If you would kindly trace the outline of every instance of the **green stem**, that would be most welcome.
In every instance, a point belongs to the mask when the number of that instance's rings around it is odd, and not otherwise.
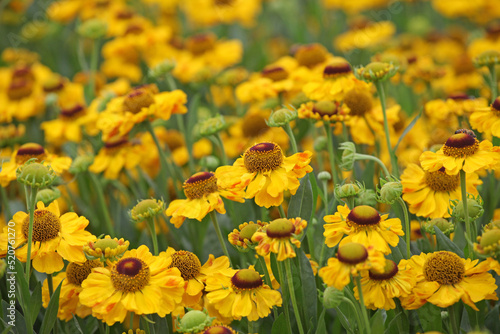
[[[5,221],[8,222],[12,218],[9,204],[7,194],[5,188],[0,186],[0,194],[2,202],[2,210],[4,214],[5,218]]]
[[[362,325],[362,323],[361,319],[359,315],[360,311],[358,307],[357,308],[355,303],[350,299],[346,297],[342,297],[342,300],[350,305],[353,310],[353,312],[355,315],[357,322],[358,325]]]
[[[287,217],[283,208],[281,204],[276,208],[278,208],[280,215],[281,218],[287,218]]]
[[[295,295],[291,266],[291,259],[284,260],[285,264],[285,268],[287,277],[287,284],[289,288],[292,305],[295,315],[297,323],[297,324],[300,334],[304,334],[304,330],[302,326],[302,322]]]
[[[325,202],[325,216],[329,215],[329,208],[328,197],[327,186],[327,182],[323,182],[323,186]],[[326,249],[326,245],[325,238],[323,238],[323,241],[320,253],[319,262],[319,267],[321,268],[323,266]]]
[[[278,272],[280,280],[283,298],[283,304],[282,302],[284,313],[285,313],[286,323],[288,331],[288,333],[292,334],[291,324],[291,320],[289,310],[288,303],[289,303],[287,294],[285,294],[285,287],[287,283],[284,278],[282,264],[283,263],[277,262]]]
[[[364,301],[364,299],[361,284],[361,279],[359,275],[357,275],[356,278],[356,285],[358,289],[359,300],[361,305],[360,306],[364,321],[366,328],[366,330],[367,334],[371,334],[371,327],[369,319],[367,310]]]
[[[466,181],[466,173],[464,170],[460,170],[460,182],[462,197],[462,203],[464,211],[464,218],[466,229],[466,234],[470,241],[474,240],[472,233],[473,231],[470,223],[469,222],[470,218],[469,217],[467,198]],[[468,258],[473,259],[473,251],[469,245],[468,248]]]
[[[355,160],[371,160],[379,164],[383,171],[386,177],[390,176],[391,175],[383,162],[378,158],[374,156],[370,155],[363,154],[359,153],[356,153],[355,156]]]
[[[410,259],[411,255],[410,246],[411,239],[410,238],[411,234],[410,229],[410,224],[408,212],[407,207],[404,201],[401,197],[398,197],[397,200],[401,207],[403,211],[405,224],[405,238],[407,250],[407,259]]]
[[[94,187],[97,197],[98,205],[104,217],[104,223],[108,234],[112,237],[114,236],[114,231],[111,220],[107,205],[106,204],[104,194],[100,183],[97,177],[94,173],[88,172],[89,175]]]
[[[220,133],[216,133],[218,134],[214,135],[216,139],[216,141],[215,141],[219,149],[221,156],[221,161],[223,165],[228,165],[228,159],[225,150],[223,142],[220,136]]]
[[[211,210],[210,215],[212,221],[220,243],[224,253],[226,255],[229,260],[231,266],[232,268],[232,264],[231,259],[223,238],[222,235],[215,211]]]
[[[339,183],[339,180],[335,166],[335,159],[333,143],[333,135],[331,127],[329,122],[324,122],[324,125],[327,136],[327,145],[329,156],[331,167],[332,176],[334,181],[334,186]]]
[[[31,257],[32,239],[33,233],[34,215],[36,204],[36,196],[39,188],[32,188],[28,191],[28,186],[25,186],[26,199],[27,207],[29,211],[29,221],[27,253],[26,266],[26,271],[25,275],[28,286],[29,286],[31,266]]]
[[[172,75],[171,73],[168,73],[166,77],[167,84],[169,87],[171,91],[173,91],[177,89],[177,84],[176,86],[175,80]]]
[[[498,95],[498,89],[497,76],[495,68],[495,64],[488,66],[489,72],[490,70],[491,81],[490,85],[491,91],[491,98],[492,104],[494,102]]]
[[[451,328],[450,334],[460,334],[460,332],[458,322],[457,315],[454,308],[454,305],[452,305],[448,307],[449,318],[449,322],[450,330]]]
[[[391,158],[392,171],[395,176],[399,178],[399,173],[396,156],[395,155],[390,140],[390,135],[387,116],[386,111],[386,100],[383,85],[381,81],[376,81],[375,83],[381,104],[384,120],[384,128],[386,140],[387,147]]]
[[[49,294],[50,298],[53,294],[53,290],[54,292],[53,285],[53,279],[52,274],[45,274],[47,275],[47,279]]]
[[[130,312],[129,328],[131,330],[133,330],[133,326],[134,312]]]
[[[265,260],[265,258],[261,256],[258,256],[258,260],[262,268],[263,268],[264,274],[265,283],[270,287],[272,287],[272,282]],[[277,319],[278,317],[278,313],[275,306],[274,308],[273,306],[273,310],[274,318]]]
[[[90,101],[92,101],[95,96],[96,76],[97,69],[99,56],[99,39],[95,39],[94,41],[93,39],[92,52],[90,61],[89,78],[89,101],[86,102],[90,103]]]
[[[297,144],[295,138],[295,137],[289,123],[288,123],[284,125],[283,128],[286,132],[289,137],[292,148],[292,150],[294,154],[298,152]]]
[[[193,154],[193,149],[192,145],[191,140],[192,139],[188,138],[188,134],[186,131],[186,129],[183,116],[182,114],[177,114],[177,121],[179,129],[179,130],[182,134],[184,136],[184,140],[185,140],[188,153],[188,167],[191,174],[195,174],[195,166]]]
[[[159,253],[158,244],[158,239],[157,237],[155,223],[153,217],[149,217],[146,219],[149,232],[151,233],[152,243],[153,241],[154,254],[156,257]]]

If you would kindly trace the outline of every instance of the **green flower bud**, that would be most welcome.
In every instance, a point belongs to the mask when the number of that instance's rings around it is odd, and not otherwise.
[[[107,32],[107,26],[106,22],[99,19],[91,19],[84,22],[79,26],[77,30],[78,34],[84,37],[92,39],[97,39],[105,36]]]
[[[335,185],[334,192],[335,197],[338,201],[342,201],[356,196],[365,190],[365,189],[364,185],[357,181],[353,182],[355,183],[351,183],[339,184]]]
[[[314,139],[314,150],[317,152],[319,152],[327,150],[327,138],[324,136],[320,136]]]
[[[81,173],[88,170],[89,166],[92,165],[93,161],[94,161],[94,157],[90,155],[82,155],[84,156],[79,156],[74,159],[70,168],[69,167],[69,172],[73,174],[76,174]]]
[[[496,50],[489,50],[482,53],[476,57],[473,61],[474,65],[477,67],[488,66],[492,66],[498,64],[500,64],[500,52]]]
[[[152,218],[161,213],[165,209],[165,205],[163,201],[154,199],[146,199],[141,201],[135,206],[132,209],[129,213],[130,217],[133,221],[133,222],[138,223],[143,221],[148,218]]]
[[[395,75],[397,71],[397,67],[391,63],[379,62],[373,62],[364,67],[360,67],[356,69],[355,74],[358,79],[370,82],[384,81]]]
[[[198,133],[203,137],[214,135],[223,130],[227,127],[227,125],[223,116],[219,114],[219,115],[216,116],[205,120],[200,123],[198,129]]]
[[[48,93],[45,98],[45,105],[46,107],[55,106],[57,103],[58,99],[58,95],[55,93]]]
[[[393,177],[389,177],[388,180],[381,179],[381,184],[380,182],[381,188],[377,187],[377,199],[379,202],[392,205],[397,199],[401,197],[403,189],[401,182],[397,179]]]
[[[356,206],[365,205],[369,206],[374,207],[377,205],[377,196],[375,191],[371,189],[366,189],[360,193],[355,200],[355,202]]]
[[[353,169],[354,163],[356,159],[356,148],[354,143],[350,142],[345,142],[341,144],[340,145],[338,149],[343,150],[342,157],[342,161],[340,165],[341,169],[345,171],[349,171]]]
[[[439,228],[443,234],[449,237],[451,233],[453,233],[455,229],[455,224],[448,220],[443,218],[435,218],[433,219],[422,223],[422,227],[425,232],[435,235],[436,233],[434,226],[435,228],[435,226]]]
[[[422,36],[424,36],[428,34],[433,28],[433,27],[429,19],[424,16],[418,15],[419,16],[415,16],[411,17],[407,23],[407,27],[409,32],[415,35]]]
[[[216,156],[210,155],[209,156],[205,156],[200,159],[200,165],[206,169],[209,170],[215,170],[220,166],[220,162],[218,158]]]
[[[500,256],[500,228],[494,228],[490,229],[484,231],[482,235],[477,237],[478,243],[474,243],[474,250],[478,253],[489,257],[493,257],[498,260]]]
[[[334,287],[327,287],[320,297],[321,298],[322,297],[323,304],[327,309],[339,307],[342,302],[342,300],[344,296],[344,292],[343,290],[339,290]]]
[[[266,122],[267,125],[271,127],[280,127],[284,126],[298,117],[298,114],[296,110],[291,110],[286,108],[282,108],[272,113],[269,118]]]
[[[201,311],[195,310],[189,310],[182,318],[178,317],[177,318],[178,331],[182,333],[196,333],[202,331],[211,325],[216,318],[209,316],[206,310]]]
[[[29,160],[23,165],[17,168],[16,173],[17,181],[23,184],[28,185],[33,188],[44,188],[49,186],[53,183],[57,176],[53,170],[50,166],[46,166],[41,163],[35,162],[35,158]]]
[[[42,201],[46,206],[61,196],[61,192],[56,188],[46,188],[48,189],[43,189],[38,191],[36,197],[36,202]]]
[[[176,64],[175,60],[166,59],[155,66],[149,69],[148,75],[152,78],[157,79],[164,79],[166,75],[168,75],[175,68]]]
[[[318,174],[318,179],[322,182],[327,182],[332,179],[332,177],[330,173],[326,171],[323,171]]]
[[[484,212],[483,206],[483,202],[479,194],[476,199],[473,195],[468,194],[467,202],[469,219],[469,222],[473,221],[477,219],[482,216]],[[458,201],[459,200],[453,200],[449,202],[451,202],[452,212],[452,217],[461,221],[465,221],[465,214],[462,200]]]

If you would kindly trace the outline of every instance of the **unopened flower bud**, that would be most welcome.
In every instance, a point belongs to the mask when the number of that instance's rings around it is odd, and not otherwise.
[[[330,173],[326,171],[323,171],[318,174],[318,179],[322,182],[327,182],[332,179],[332,177]]]
[[[205,156],[200,159],[200,165],[206,169],[209,170],[216,170],[220,165],[220,160],[216,156],[210,155],[209,156]]]
[[[356,152],[356,148],[354,143],[352,142],[345,142],[341,144],[340,145],[338,149],[343,150],[342,157],[342,161],[340,165],[341,168],[345,171],[349,171],[353,169],[355,158]]]
[[[174,69],[176,65],[176,63],[174,60],[166,59],[153,67],[149,69],[148,75],[153,78],[156,79],[162,79]]]
[[[384,81],[395,75],[398,69],[391,63],[379,62],[372,62],[365,67],[361,67],[357,69],[355,73],[358,79],[370,82]]]
[[[160,213],[164,210],[165,206],[164,202],[160,200],[152,199],[147,199],[140,201],[137,205],[133,207],[129,214],[134,223],[139,223],[143,221],[148,218],[152,218]]]
[[[198,131],[200,135],[204,137],[216,134],[221,131],[227,127],[227,125],[222,115],[218,115],[216,116],[205,120],[201,123],[199,125]]]
[[[78,28],[77,30],[80,35],[87,38],[93,39],[97,39],[105,36],[107,32],[107,26],[106,22],[99,19],[89,19],[81,24]]]
[[[343,290],[339,290],[334,287],[327,287],[323,293],[322,297],[323,303],[323,304],[327,309],[334,308],[338,307],[342,303],[344,295],[344,291]]]
[[[286,108],[282,108],[272,113],[269,118],[266,122],[267,125],[271,127],[280,127],[284,126],[297,118],[298,114],[296,110],[291,110]]]
[[[434,229],[435,226],[439,228],[443,234],[449,237],[451,233],[453,233],[455,229],[455,224],[448,220],[443,218],[435,218],[433,219],[422,223],[422,227],[425,232],[432,234],[436,234],[435,227]]]
[[[84,156],[79,156],[74,159],[70,168],[69,167],[69,172],[73,174],[76,174],[81,173],[88,170],[89,166],[92,165],[93,161],[94,161],[94,157],[90,155],[82,155]]]
[[[206,310],[201,311],[197,310],[190,309],[182,318],[177,317],[177,323],[178,327],[177,331],[184,333],[197,333],[202,331],[206,328],[210,326],[216,318],[209,316]]]
[[[377,200],[382,203],[389,204],[393,204],[397,199],[401,197],[403,190],[402,183],[397,179],[389,176],[389,182],[381,178],[381,186],[379,189],[377,186]]]
[[[33,188],[44,188],[49,186],[53,183],[57,176],[54,171],[50,166],[46,166],[41,163],[34,161],[37,159],[30,159],[23,165],[17,168],[16,172],[16,176],[18,181],[23,184],[28,185]]]
[[[482,216],[484,212],[483,206],[483,202],[479,194],[476,199],[471,195],[468,194],[467,202],[469,221],[470,222],[475,220]],[[452,213],[452,217],[453,217],[461,221],[465,221],[465,213],[462,201],[455,200],[451,201]]]
[[[356,181],[354,183],[350,183],[340,184],[335,185],[334,193],[335,197],[338,201],[344,200],[355,197],[359,194],[364,191],[364,187],[360,182]]]
[[[375,191],[371,189],[366,189],[360,193],[355,199],[355,202],[356,206],[365,205],[369,206],[374,207],[377,205],[377,196]]]
[[[325,151],[327,148],[327,138],[324,136],[318,136],[314,141],[314,150],[317,152]]]
[[[484,52],[483,52],[479,55],[473,60],[475,66],[477,67],[488,66],[492,66],[500,63],[500,52],[496,50],[489,50]]]
[[[57,199],[61,196],[61,192],[56,188],[46,188],[48,189],[43,189],[38,191],[36,197],[36,202],[42,201],[46,206]]]

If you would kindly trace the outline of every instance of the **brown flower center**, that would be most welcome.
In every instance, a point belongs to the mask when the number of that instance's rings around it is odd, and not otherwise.
[[[340,62],[333,63],[326,66],[325,67],[323,71],[323,77],[326,78],[336,78],[336,77],[348,74],[353,72],[352,71],[351,67],[348,62],[342,61],[338,61]]]
[[[491,107],[497,116],[500,116],[500,97],[497,97],[492,104]]]
[[[34,143],[26,143],[21,146],[18,150],[16,154],[15,160],[17,164],[23,164],[30,159],[35,158],[36,158],[38,162],[40,162],[46,158],[46,153],[44,149],[41,145]]]
[[[199,273],[201,268],[201,263],[198,257],[194,254],[188,251],[181,250],[172,254],[171,259],[172,257],[172,262],[169,268],[176,267],[180,271],[182,276],[184,280],[194,279]]]
[[[369,206],[365,205],[354,207],[348,215],[346,221],[348,226],[352,227],[359,228],[367,227],[379,224],[381,219],[380,215],[377,210]]]
[[[42,210],[35,210],[34,215],[33,227],[32,242],[42,242],[51,240],[57,237],[61,229],[61,223],[59,219],[55,214],[48,210]],[[22,230],[23,236],[28,240],[29,232],[29,215],[23,220]]]
[[[109,151],[114,151],[119,149],[127,145],[129,142],[127,138],[116,138],[118,139],[113,139],[106,142],[105,143],[105,148]]]
[[[223,325],[214,325],[216,326],[212,326],[202,333],[205,334],[234,334],[235,332],[227,327]]]
[[[461,282],[465,273],[465,267],[461,258],[454,253],[446,251],[440,251],[430,255],[424,264],[423,269],[423,273],[428,281],[435,281],[442,285],[453,285]]]
[[[295,231],[295,225],[288,219],[281,218],[273,221],[267,226],[266,233],[268,237],[273,238],[290,238]]]
[[[459,184],[459,175],[448,175],[445,171],[443,167],[440,170],[432,172],[425,172],[425,182],[432,190],[440,192],[449,192],[454,190],[458,188]]]
[[[263,285],[263,281],[258,272],[254,270],[250,269],[240,269],[236,273],[231,279],[232,284],[236,291],[241,290],[250,290],[255,289]]]
[[[63,118],[67,118],[70,119],[80,114],[85,110],[84,106],[80,104],[77,104],[70,108],[62,109],[60,114]]]
[[[262,172],[275,170],[280,167],[283,161],[283,154],[281,148],[277,144],[268,142],[262,142],[264,143],[257,144],[247,149],[243,157],[244,161],[244,165],[249,172]]]
[[[337,258],[340,262],[348,264],[353,265],[360,263],[364,261],[368,258],[368,252],[366,248],[362,244],[356,243],[347,243],[338,248],[337,254]]]
[[[143,289],[148,283],[150,279],[150,268],[145,262],[140,259],[132,257],[127,258],[123,258],[115,264],[111,270],[111,280],[114,287],[118,290],[124,292],[134,292]]]
[[[338,114],[338,105],[331,101],[320,101],[318,102],[317,102],[313,105],[312,112],[321,116],[332,116]]]
[[[135,114],[140,112],[143,108],[147,108],[155,102],[153,92],[146,86],[142,86],[134,89],[127,95],[123,101],[123,106],[124,110],[129,111]]]
[[[285,80],[288,76],[288,75],[287,71],[283,68],[279,66],[269,66],[262,70],[261,75],[265,78],[271,79],[273,81],[278,81]]]
[[[20,100],[27,97],[31,95],[33,91],[33,81],[31,80],[27,80],[23,78],[17,79],[17,78],[11,82],[7,90],[7,94],[10,100]]]
[[[102,263],[98,260],[94,260],[90,261],[88,261],[81,263],[72,262],[68,264],[66,271],[66,276],[69,283],[81,286],[82,282],[88,277],[91,272],[92,268],[102,267]]]
[[[186,41],[185,45],[188,50],[195,55],[200,55],[214,48],[216,42],[216,38],[215,34],[211,33],[205,33],[197,35],[191,37]]]
[[[443,153],[447,156],[449,156],[457,158],[461,158],[473,155],[479,148],[479,142],[474,136],[467,132],[458,132],[459,130],[455,134],[448,138],[448,139],[443,147]]]
[[[388,259],[386,259],[384,270],[382,273],[380,273],[372,269],[369,270],[369,277],[374,280],[386,280],[390,279],[395,276],[398,272],[398,268],[397,264],[393,261]]]
[[[315,44],[303,45],[298,47],[294,55],[299,64],[299,65],[308,67],[310,68],[326,60],[327,52],[325,48],[321,44],[313,43]]]
[[[363,90],[357,89],[353,89],[346,93],[344,98],[344,102],[350,110],[350,114],[356,116],[363,116],[371,110],[373,106],[372,99],[371,95],[367,92]]]
[[[185,195],[189,199],[197,199],[217,191],[218,190],[217,183],[217,179],[213,173],[209,172],[198,172],[185,181],[183,186]]]
[[[266,123],[265,118],[260,115],[256,114],[252,114],[244,117],[244,121],[242,123],[242,131],[244,136],[248,138],[256,137],[266,132],[270,128]]]

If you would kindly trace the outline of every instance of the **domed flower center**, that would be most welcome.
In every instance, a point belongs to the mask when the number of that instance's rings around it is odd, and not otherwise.
[[[80,104],[77,104],[70,108],[62,109],[60,114],[63,118],[67,118],[70,119],[76,116],[84,111],[84,106]]]
[[[167,135],[162,138],[162,139],[167,145],[171,151],[173,151],[179,148],[184,146],[185,144],[184,140],[182,136],[179,132],[175,131],[169,131]]]
[[[32,242],[42,242],[51,240],[57,237],[61,229],[61,224],[59,218],[55,214],[48,210],[42,210],[35,210],[34,214],[33,229]],[[22,229],[23,235],[28,240],[29,230],[29,215],[23,221]]]
[[[350,110],[350,114],[356,116],[363,116],[371,110],[373,106],[372,99],[371,95],[367,91],[357,89],[353,89],[346,93],[344,98],[344,102]]]
[[[354,208],[350,212],[347,217],[347,224],[356,228],[365,227],[376,225],[380,222],[381,218],[377,210],[369,206],[365,205],[361,205]]]
[[[144,28],[140,25],[136,24],[129,24],[126,29],[124,33],[124,36],[131,35],[138,35],[144,32]]]
[[[200,55],[214,48],[216,43],[216,36],[212,33],[205,33],[190,37],[186,42],[186,47],[189,51],[195,55]]]
[[[239,238],[242,242],[243,241],[246,239],[251,240],[251,239],[254,234],[259,228],[260,226],[257,224],[252,223],[254,224],[249,224],[242,228],[239,234]]]
[[[20,100],[27,97],[31,95],[33,91],[33,81],[31,80],[27,80],[23,78],[19,79],[16,79],[11,82],[7,90],[7,94],[10,100]]]
[[[32,70],[30,66],[26,66],[22,65],[15,68],[12,73],[11,76],[12,81],[20,79],[30,80],[34,80],[36,78],[35,77]]]
[[[108,151],[112,151],[117,150],[127,145],[129,142],[127,138],[115,138],[117,139],[112,139],[105,142],[105,147]]]
[[[233,331],[225,326],[223,325],[217,325],[209,328],[202,334],[234,334],[234,331]]]
[[[338,248],[337,254],[337,258],[340,262],[353,265],[360,263],[364,261],[368,258],[368,252],[366,248],[362,244],[356,243],[347,243]]]
[[[34,143],[26,143],[21,146],[18,150],[16,154],[15,160],[17,164],[23,164],[27,161],[33,158],[36,158],[38,162],[40,162],[46,158],[46,153],[44,149],[41,145]]]
[[[161,200],[160,202],[154,199],[146,199],[141,201],[138,204],[132,208],[131,213],[132,219],[136,216],[141,215],[145,217],[152,216],[158,213],[158,211],[162,209],[162,204]]]
[[[189,199],[197,199],[217,191],[218,190],[217,183],[217,179],[213,173],[209,172],[198,172],[185,181],[183,186],[185,195]]]
[[[130,10],[125,9],[121,9],[123,10],[119,10],[115,15],[115,18],[121,20],[126,20],[130,19],[134,16],[134,12]]]
[[[283,154],[281,148],[277,144],[268,142],[264,142],[255,145],[247,149],[243,157],[244,161],[244,165],[249,172],[262,172],[275,170],[280,167],[284,159]]]
[[[254,270],[250,269],[240,269],[236,273],[231,279],[232,284],[236,291],[241,290],[249,290],[257,288],[263,285],[263,281],[259,273]]]
[[[188,280],[194,278],[199,274],[201,267],[201,263],[198,257],[194,254],[188,251],[181,250],[176,252],[171,255],[172,261],[170,267],[176,267],[180,271],[182,276],[184,280]]]
[[[140,259],[132,257],[127,258],[123,258],[117,262],[111,270],[111,280],[114,287],[118,290],[124,292],[134,292],[143,289],[148,283],[150,279],[150,268],[145,262]]]
[[[143,109],[141,108],[146,108],[155,103],[154,96],[149,90],[144,87],[138,87],[130,92],[123,101],[123,107],[124,109],[133,113],[138,113]]]
[[[498,116],[500,116],[500,97],[497,97],[494,101],[491,106],[493,110],[496,114]]]
[[[343,61],[340,61],[333,63],[326,66],[325,67],[323,71],[323,78],[335,78],[339,76],[346,75],[353,72],[352,71],[351,67],[348,62]]]
[[[301,66],[305,66],[310,68],[326,60],[327,52],[325,48],[319,44],[315,43],[313,44],[305,45],[298,47],[294,55],[295,58]]]
[[[64,85],[64,80],[58,75],[54,75],[50,77],[43,83],[43,88],[44,92],[49,93],[57,92],[63,89]]]
[[[269,127],[266,123],[265,118],[257,114],[253,114],[248,116],[244,117],[244,121],[242,123],[242,131],[244,136],[248,138],[256,137],[261,135],[269,129]]]
[[[494,229],[487,231],[482,234],[480,242],[480,246],[483,248],[490,246],[494,246],[499,244],[500,240],[500,229],[496,228],[495,227]]]
[[[425,182],[432,190],[440,192],[449,192],[454,190],[458,188],[460,180],[459,179],[459,175],[448,175],[445,171],[443,167],[437,171],[431,172],[426,171],[425,176]]]
[[[100,249],[105,250],[106,248],[115,249],[121,244],[117,241],[119,240],[111,239],[100,239],[91,244],[93,245],[90,247],[95,250],[96,249]]]
[[[465,273],[465,267],[461,258],[454,253],[446,251],[442,251],[431,254],[423,265],[423,273],[428,281],[435,281],[442,285],[449,285],[456,284],[462,281]]]
[[[279,66],[270,66],[261,71],[261,75],[265,78],[271,79],[273,81],[278,81],[285,80],[288,76],[288,72],[283,68]]]
[[[74,262],[69,263],[66,270],[66,276],[69,283],[74,284],[81,287],[82,282],[86,279],[91,272],[92,268],[102,267],[102,263],[98,260],[93,260],[91,261],[87,261],[81,264]]]
[[[443,147],[443,153],[447,156],[458,158],[461,158],[473,155],[479,148],[479,142],[476,138],[472,131],[468,130],[457,130],[455,134],[448,138],[448,139]]]
[[[332,116],[338,114],[338,110],[337,106],[338,105],[333,102],[329,101],[321,101],[317,102],[313,105],[312,112],[321,116]]]
[[[266,233],[268,237],[273,238],[288,238],[292,236],[292,235],[295,231],[295,227],[293,223],[289,220],[287,219],[281,218],[273,221],[267,226]]]
[[[398,268],[397,264],[393,261],[388,259],[386,259],[384,270],[382,273],[380,273],[372,269],[369,270],[369,277],[374,280],[386,280],[390,279],[395,276],[398,272]]]
[[[213,0],[215,1],[215,5],[218,6],[225,7],[223,6],[228,6],[232,5],[235,1],[236,0]]]
[[[461,92],[455,92],[457,93],[453,93],[449,94],[447,98],[450,99],[458,101],[461,101],[471,99],[471,97],[465,93]]]

